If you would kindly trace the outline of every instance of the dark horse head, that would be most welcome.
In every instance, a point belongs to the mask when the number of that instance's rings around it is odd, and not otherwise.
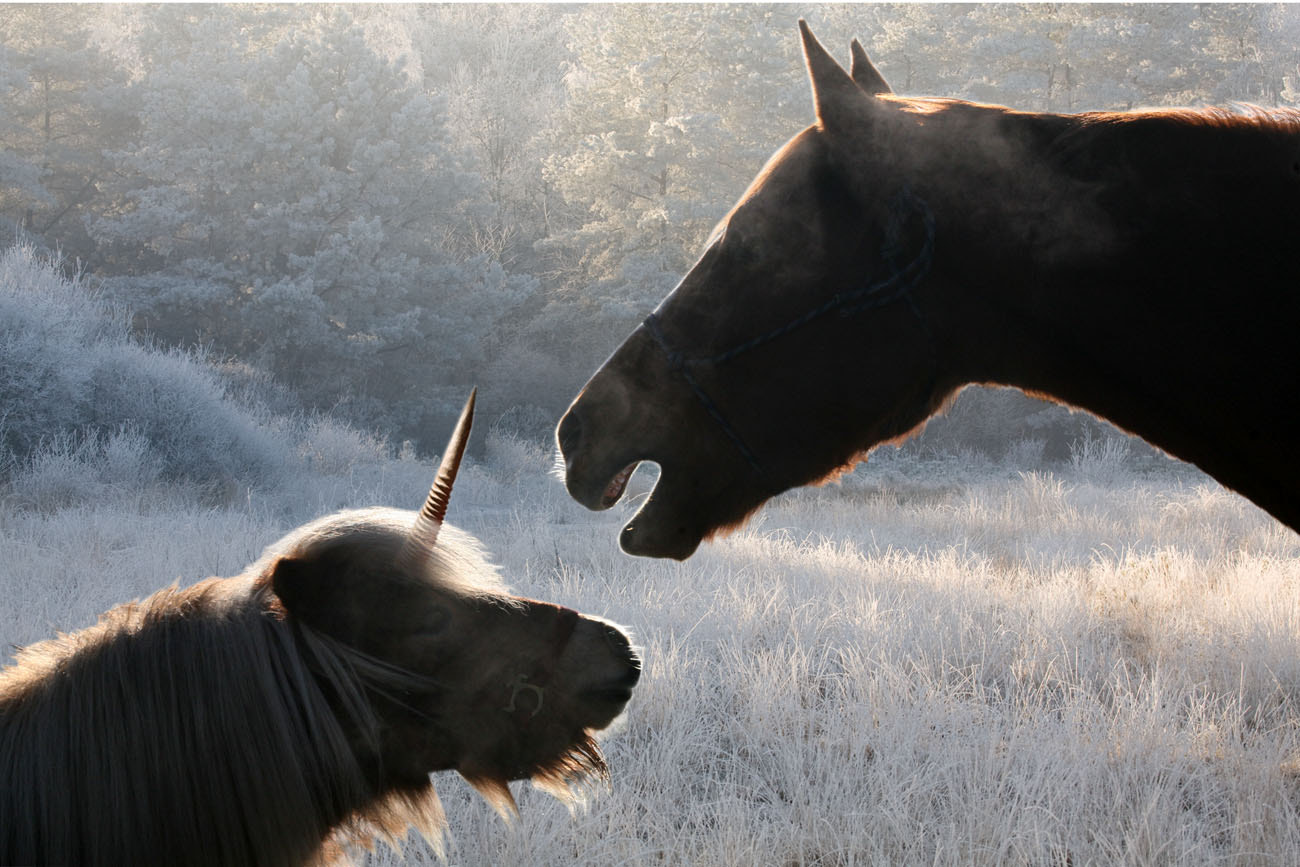
[[[1300,116],[1283,112],[1168,111],[1069,115],[1037,114],[955,100],[895,97],[855,39],[850,72],[838,65],[800,22],[817,119],[780,149],[718,226],[695,267],[587,383],[556,430],[571,496],[592,509],[613,505],[638,461],[659,463],[657,487],[620,536],[627,553],[685,558],[707,537],[737,525],[775,493],[834,476],[878,444],[905,439],[968,383],[1004,383],[1092,410],[1205,469],[1296,526],[1300,467],[1289,441],[1300,419],[1275,377],[1295,386],[1300,365],[1285,330],[1298,314],[1293,270],[1283,253],[1295,242],[1300,174]]]
[[[334,515],[304,526],[272,547],[257,575],[292,622],[308,627],[316,635],[403,671],[416,673],[433,686],[426,696],[391,703],[376,758],[393,774],[421,781],[432,771],[457,770],[492,799],[510,804],[506,781],[531,778],[562,795],[568,784],[592,772],[604,775],[603,761],[589,733],[606,727],[622,711],[640,674],[640,662],[620,627],[557,605],[508,594],[474,538],[443,522],[450,493],[468,437],[474,399],[472,394],[423,509],[413,517],[405,510],[366,509]]]
[[[819,120],[779,150],[715,231],[698,263],[674,291],[589,382],[558,427],[571,495],[590,508],[606,507],[617,500],[631,468],[641,460],[656,460],[662,473],[656,489],[621,537],[629,553],[685,558],[709,534],[737,524],[769,497],[788,488],[815,481],[854,461],[867,445],[906,433],[934,408],[935,366],[931,337],[910,310],[909,294],[928,270],[933,228],[924,204],[914,197],[903,179],[879,172],[855,171],[853,150],[889,151],[895,146],[889,129],[876,122],[876,95],[890,90],[856,43],[852,74],[838,66],[804,28],[804,41]],[[857,359],[864,343],[887,366],[888,376],[869,376]],[[811,380],[810,365],[826,374]]]
[[[473,538],[443,523],[449,496],[469,433],[472,395],[421,512],[381,508],[345,512],[320,519],[287,535],[239,577],[211,579],[114,608],[93,627],[25,648],[0,676],[0,863],[291,865],[328,861],[378,837],[396,841],[413,825],[439,844],[444,820],[429,774],[456,769],[502,811],[515,806],[506,782],[528,778],[563,798],[579,797],[584,783],[608,775],[593,734],[620,716],[640,675],[640,662],[624,632],[607,620],[509,594]]]

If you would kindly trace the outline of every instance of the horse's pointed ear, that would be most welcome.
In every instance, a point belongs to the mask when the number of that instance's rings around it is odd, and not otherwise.
[[[282,557],[273,562],[270,574],[270,584],[276,595],[285,607],[291,609],[295,607],[300,598],[309,592],[308,588],[311,582],[311,568],[304,560]]]
[[[277,609],[281,615],[291,614],[298,620],[315,623],[322,607],[327,605],[332,589],[329,582],[321,582],[320,577],[323,571],[320,565],[298,557],[280,557],[270,566],[269,583],[279,601]]]
[[[870,60],[858,39],[854,38],[851,42],[851,51],[852,61],[850,75],[853,80],[862,90],[871,95],[875,95],[892,93],[892,89],[881,74]]]
[[[453,484],[465,452],[473,419],[476,397],[476,387],[471,392],[443,455],[435,480],[399,556],[402,562],[413,567],[424,560],[433,549],[440,529],[444,520]]]
[[[271,563],[266,579],[276,598],[270,609],[280,617],[287,616],[320,629],[338,628],[344,622],[352,608],[343,602],[347,595],[348,582],[340,579],[350,570],[346,552],[336,550],[278,557]]]
[[[798,22],[802,39],[803,50],[812,85],[817,118],[823,128],[833,129],[847,126],[855,103],[860,106],[864,101],[862,91],[846,71],[829,54],[812,33],[805,20],[801,18]]]

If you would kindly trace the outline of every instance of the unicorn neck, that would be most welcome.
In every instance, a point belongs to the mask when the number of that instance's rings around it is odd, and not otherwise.
[[[28,648],[0,683],[0,763],[12,777],[0,786],[1,814],[30,829],[31,839],[0,841],[0,861],[24,863],[195,863],[303,863],[315,853],[330,830],[364,804],[366,794],[356,770],[349,771],[346,738],[329,722],[328,709],[308,674],[294,663],[293,641],[284,624],[266,615],[248,595],[248,580],[212,579],[185,590],[168,589],[106,613],[94,627]]]

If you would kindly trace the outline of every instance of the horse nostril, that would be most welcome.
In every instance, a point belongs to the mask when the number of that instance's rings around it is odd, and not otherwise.
[[[630,653],[630,644],[626,635],[620,630],[615,627],[608,624],[602,624],[602,631],[607,644],[614,650],[621,653]]]
[[[611,650],[626,663],[627,667],[621,683],[628,688],[634,687],[640,677],[643,662],[632,648],[627,636],[620,630],[608,624],[602,624],[604,637]]]
[[[582,434],[581,423],[574,412],[570,409],[561,420],[557,430],[557,437],[561,453],[567,457],[575,451],[580,443]]]

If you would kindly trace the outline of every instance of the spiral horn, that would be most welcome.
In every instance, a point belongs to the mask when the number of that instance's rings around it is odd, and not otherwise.
[[[414,566],[426,559],[434,548],[439,531],[444,521],[453,484],[466,448],[472,423],[477,390],[475,387],[469,396],[444,453],[436,476],[426,500],[414,524],[399,556],[403,563]]]

